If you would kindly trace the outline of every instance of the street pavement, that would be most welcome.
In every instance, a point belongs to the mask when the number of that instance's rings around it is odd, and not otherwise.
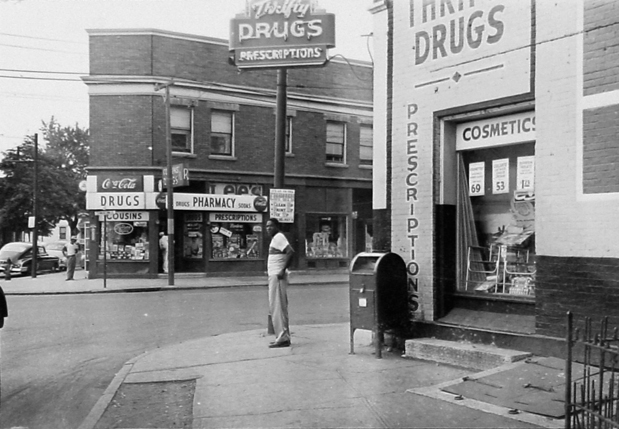
[[[206,337],[150,351],[126,362],[78,429],[161,427],[226,428],[363,428],[506,428],[563,427],[563,421],[495,406],[478,401],[463,401],[453,395],[441,391],[439,387],[479,374],[478,370],[405,357],[401,351],[386,349],[379,360],[375,357],[371,331],[356,329],[353,340],[355,353],[351,354],[350,325],[336,324],[291,326],[292,342],[291,347],[272,349],[267,346],[274,339],[263,329]],[[43,274],[34,279],[28,277],[14,278],[8,282],[0,280],[0,284],[7,295],[84,293],[112,293],[245,286],[266,286],[266,276],[248,277],[213,277],[177,275],[173,286],[168,285],[167,275],[154,279],[107,279],[86,279],[86,271],[76,271],[75,281],[65,281],[63,274]],[[182,400],[166,402],[165,409],[155,401],[146,401],[140,395],[129,407],[119,396],[132,389],[151,389],[154,382],[164,392],[178,382],[191,382],[190,423],[180,427],[177,420],[162,426],[162,412],[173,416],[177,410],[167,408],[188,406]],[[290,285],[348,283],[348,273],[343,271],[321,273],[292,272]],[[113,426],[108,417],[112,414],[117,418]],[[160,415],[157,425],[150,421]]]

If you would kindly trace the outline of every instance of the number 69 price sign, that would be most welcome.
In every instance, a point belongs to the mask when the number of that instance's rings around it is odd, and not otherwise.
[[[481,196],[485,195],[485,166],[484,162],[478,162],[474,163],[469,163],[469,196]]]

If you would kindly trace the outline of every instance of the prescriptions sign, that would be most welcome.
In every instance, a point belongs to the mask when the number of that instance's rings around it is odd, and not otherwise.
[[[284,67],[324,65],[327,58],[327,49],[335,46],[335,16],[315,8],[315,1],[309,0],[247,0],[245,15],[239,15],[231,20],[229,49],[234,52],[235,64],[240,68]]]

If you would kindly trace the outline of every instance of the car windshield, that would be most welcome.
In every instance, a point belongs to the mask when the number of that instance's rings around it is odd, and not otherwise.
[[[0,250],[0,261],[6,261],[6,259],[11,258],[13,259],[20,254],[31,247],[31,245],[24,243],[10,243],[3,246]]]
[[[45,246],[48,252],[49,251],[62,251],[63,247],[64,247],[64,243],[50,243]]]

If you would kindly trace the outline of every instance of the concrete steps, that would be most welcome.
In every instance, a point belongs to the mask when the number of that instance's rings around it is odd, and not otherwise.
[[[431,361],[480,370],[488,370],[505,364],[522,360],[532,355],[531,353],[513,350],[499,348],[494,346],[442,340],[433,338],[419,338],[415,339],[406,340],[404,357]]]

